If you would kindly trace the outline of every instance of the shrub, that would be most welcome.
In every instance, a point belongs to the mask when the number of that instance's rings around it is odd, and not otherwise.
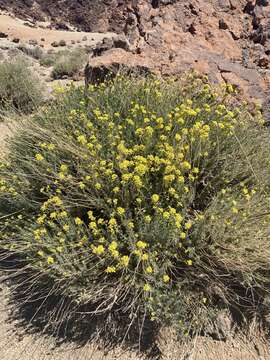
[[[56,60],[56,54],[45,54],[40,60],[39,62],[41,66],[49,67],[53,66]]]
[[[66,46],[66,41],[62,39],[62,40],[59,41],[59,46],[63,46],[62,47]]]
[[[23,44],[18,46],[18,49],[24,53],[24,54],[37,60],[41,59],[43,55],[43,51],[41,47],[38,46],[28,45]]]
[[[206,328],[221,308],[230,308],[243,316],[259,314],[261,309],[266,309],[269,289],[270,252],[269,231],[269,130],[262,127],[260,116],[252,117],[244,106],[236,102],[230,86],[214,90],[202,79],[190,75],[179,81],[117,77],[113,82],[90,87],[88,97],[85,101],[83,89],[73,89],[58,98],[57,103],[35,117],[33,122],[11,140],[8,161],[1,166],[0,217],[2,221],[0,247],[18,258],[28,276],[23,285],[29,283],[28,302],[37,291],[36,282],[44,289],[44,299],[51,294],[60,295],[71,300],[67,312],[98,314],[118,314],[123,323],[123,314],[128,314],[129,325],[149,320],[158,325],[173,324],[182,331],[192,333]],[[55,312],[58,323],[62,315],[62,300]]]
[[[52,77],[55,79],[60,79],[64,77],[65,76],[72,77],[78,73],[82,68],[85,64],[87,57],[86,53],[85,52],[78,49],[73,51],[68,52],[68,51],[64,52],[63,54],[59,53],[55,62],[52,72]]]
[[[1,85],[0,90],[0,106],[2,110],[7,110],[15,107],[18,111],[27,113],[35,109],[43,101],[42,88],[38,79],[31,71],[26,61],[22,58],[17,58],[12,61],[6,61],[0,64],[0,81]]]
[[[54,65],[59,59],[65,57],[69,57],[71,52],[68,50],[60,50],[56,52],[54,50],[50,50],[52,51],[49,51],[45,54],[43,56],[40,60],[40,65],[43,66],[50,67]]]

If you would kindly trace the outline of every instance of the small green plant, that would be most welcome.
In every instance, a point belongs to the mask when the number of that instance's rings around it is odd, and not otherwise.
[[[67,57],[70,55],[70,51],[68,50],[60,50],[56,52],[55,50],[51,50],[43,55],[39,62],[41,66],[51,67],[52,66],[62,57]]]
[[[31,71],[27,62],[22,58],[19,57],[10,62],[6,61],[0,64],[0,81],[1,85],[0,90],[0,107],[3,112],[10,109],[15,109],[20,112],[29,113],[42,103],[43,100],[42,87],[39,80]]]
[[[56,60],[56,54],[45,54],[40,60],[39,62],[41,66],[50,67],[54,65]]]
[[[86,62],[87,58],[87,56],[85,52],[77,49],[77,50],[72,51],[68,51],[60,52],[56,58],[54,65],[53,64],[52,77],[55,79],[60,79],[64,77],[65,76],[72,77],[77,74],[82,69]]]
[[[211,88],[205,80],[190,74],[180,80],[135,79],[118,76],[114,81],[89,88],[87,100],[82,89],[72,89],[59,96],[56,104],[48,107],[11,140],[7,161],[1,164],[0,191],[0,248],[20,258],[20,266],[25,268],[29,290],[27,297],[31,302],[31,292],[36,293],[36,282],[38,278],[40,292],[44,281],[44,298],[54,294],[70,299],[69,312],[100,314],[121,314],[128,314],[129,328],[135,323],[148,320],[157,325],[173,325],[185,333],[199,332],[214,320],[220,308],[232,308],[243,316],[258,315],[257,299],[262,307],[269,294],[270,248],[269,233],[270,195],[269,146],[269,130],[262,127],[260,114],[252,117],[245,107],[237,103],[231,85],[218,89]],[[63,303],[59,300],[59,311],[54,311],[61,317]]]

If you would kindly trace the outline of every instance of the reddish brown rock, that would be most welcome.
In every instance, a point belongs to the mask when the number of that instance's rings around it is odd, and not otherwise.
[[[94,51],[94,55],[99,57],[98,64],[93,63],[98,60],[91,58],[88,65],[93,69],[93,79],[103,78],[97,69],[103,66],[102,70],[105,74],[110,63],[115,64],[112,72],[117,72],[120,65],[126,67],[143,66],[149,69],[165,75],[178,74],[185,70],[193,68],[208,74],[211,81],[216,82],[225,81],[234,83],[250,99],[264,99],[270,95],[269,82],[270,42],[270,5],[268,0],[155,0],[94,0],[90,1],[68,0],[30,0],[26,2],[22,0],[0,0],[0,7],[11,9],[22,17],[36,19],[43,16],[51,19],[53,24],[66,23],[75,25],[78,29],[92,31],[112,31],[126,37],[117,44],[109,41],[105,44],[100,44]],[[115,52],[112,48],[123,48]],[[123,53],[122,49],[128,50]],[[94,75],[95,71],[99,76]]]
[[[143,57],[136,55],[130,53],[122,49],[112,49],[105,52],[102,56],[90,58],[88,63],[85,69],[85,83],[87,88],[89,84],[97,84],[105,81],[106,79],[114,77],[121,71],[129,74],[132,73],[145,76],[155,71],[155,66],[150,60],[148,61]]]

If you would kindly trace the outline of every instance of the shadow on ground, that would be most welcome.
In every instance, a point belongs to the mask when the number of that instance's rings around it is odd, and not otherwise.
[[[28,271],[20,260],[14,257],[7,257],[5,256],[0,265],[2,270],[6,275],[4,280],[11,292],[8,307],[10,309],[9,313],[8,322],[13,323],[27,334],[36,335],[46,335],[54,338],[57,347],[67,343],[71,343],[77,347],[83,347],[88,344],[95,343],[100,343],[105,354],[114,349],[120,346],[126,351],[131,350],[136,351],[139,356],[145,356],[150,359],[160,359],[162,354],[158,346],[158,340],[159,328],[156,323],[152,322],[143,314],[138,314],[137,318],[131,321],[128,313],[124,313],[117,305],[107,313],[97,316],[92,314],[93,310],[97,308],[98,304],[86,304],[83,306],[77,304],[71,299],[60,294],[61,288],[54,285],[53,281],[46,277],[41,278],[41,276]]]

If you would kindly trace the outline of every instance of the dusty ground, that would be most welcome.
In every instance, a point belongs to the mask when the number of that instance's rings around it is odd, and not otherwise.
[[[8,321],[9,315],[7,304],[9,296],[9,291],[5,285],[1,282],[0,289],[0,355],[2,360],[117,360],[137,360],[146,358],[133,352],[125,352],[119,348],[106,353],[99,349],[97,345],[91,344],[87,345],[82,348],[78,348],[73,344],[56,347],[54,341],[39,334],[25,335],[16,327],[16,323]],[[200,337],[196,339],[188,346],[179,346],[169,332],[164,334],[159,346],[163,355],[160,359],[169,360],[214,360],[218,359],[223,360],[270,360],[270,350],[268,346],[255,338],[247,340],[239,339],[239,338],[225,342],[220,342],[205,338]]]
[[[72,41],[78,42],[82,42],[83,45],[88,45],[90,46],[97,42],[102,40],[106,36],[110,37],[113,33],[98,33],[76,32],[70,31],[52,30],[44,28],[39,27],[35,28],[25,25],[23,21],[3,13],[0,13],[0,32],[3,32],[8,35],[10,39],[18,38],[22,43],[31,40],[36,40],[39,45],[43,45],[44,49],[48,49],[52,48],[51,44],[55,41],[66,40],[67,45],[71,45]],[[82,41],[86,36],[87,40]]]

